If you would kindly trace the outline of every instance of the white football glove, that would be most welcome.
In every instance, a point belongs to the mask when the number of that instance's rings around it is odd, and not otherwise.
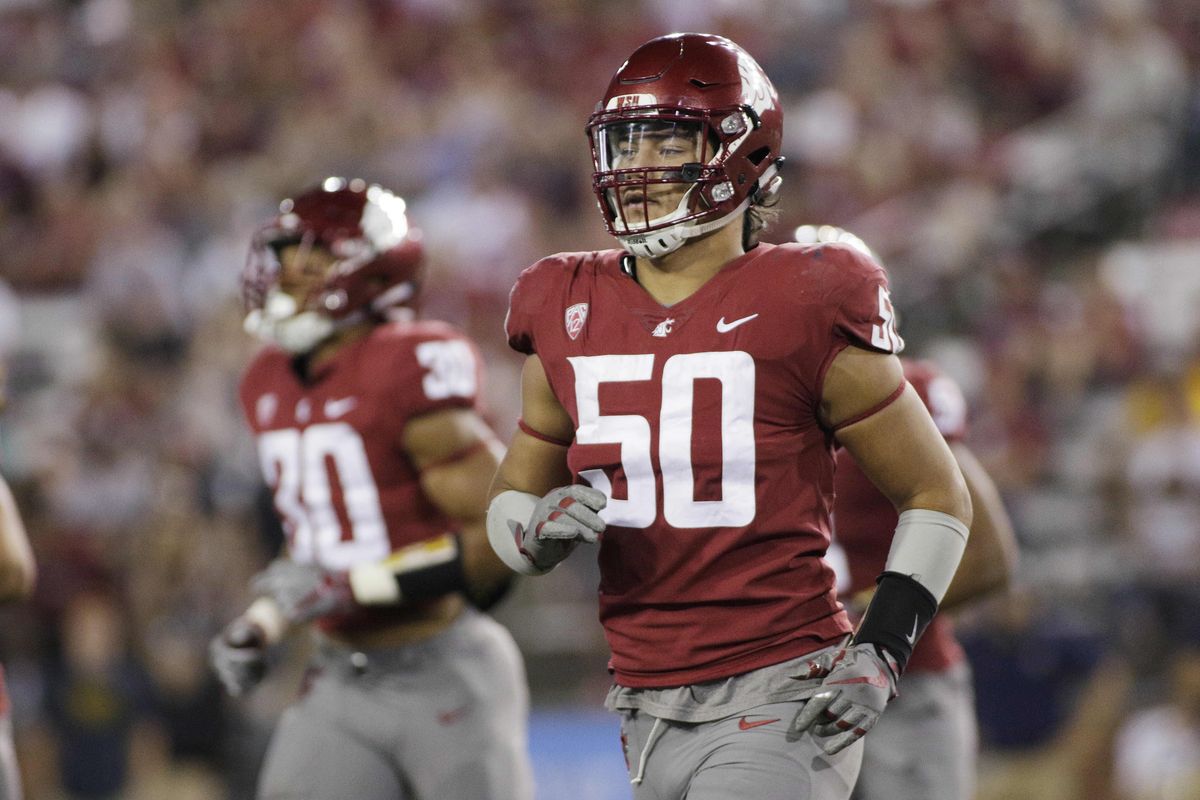
[[[897,662],[886,650],[870,642],[848,645],[834,656],[830,669],[817,692],[809,698],[793,720],[791,729],[796,735],[808,729],[826,754],[834,755],[864,736],[876,723],[890,700],[897,696],[896,686],[900,670]]]
[[[520,552],[539,570],[547,571],[567,557],[580,542],[595,543],[607,526],[597,513],[606,506],[607,498],[604,493],[588,486],[573,485],[553,489],[538,501],[526,526],[515,525],[514,535],[518,538]]]
[[[239,616],[229,623],[224,630],[211,640],[209,647],[209,658],[211,666],[228,693],[235,697],[242,695],[258,684],[265,676],[268,669],[266,635],[262,627],[243,616]]]

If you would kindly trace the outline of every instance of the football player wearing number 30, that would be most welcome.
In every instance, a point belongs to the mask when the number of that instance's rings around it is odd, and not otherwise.
[[[962,555],[972,517],[962,473],[922,403],[904,381],[885,271],[848,246],[760,245],[757,237],[780,186],[782,114],[774,87],[750,54],[729,40],[705,34],[672,34],[645,43],[619,68],[587,126],[594,162],[593,184],[605,222],[624,250],[556,255],[527,268],[512,291],[506,331],[511,346],[525,354],[520,428],[499,468],[488,513],[488,538],[515,572],[538,576],[587,543],[598,542],[600,616],[611,650],[609,707],[618,712],[636,800],[845,799],[858,777],[864,736],[892,698],[914,643],[929,623]],[[900,512],[892,549],[866,617],[855,631],[834,594],[834,573],[822,556],[829,547],[835,440],[844,445]]]
[[[273,646],[291,626],[314,623],[314,659],[305,691],[279,722],[260,775],[259,798],[439,799],[532,800],[532,778],[526,750],[528,692],[520,656],[506,629],[472,608],[498,598],[512,576],[485,541],[486,494],[502,449],[477,408],[481,366],[473,344],[448,324],[414,319],[422,251],[399,196],[359,180],[327,179],[322,185],[282,203],[279,214],[256,235],[244,277],[249,329],[271,342],[254,359],[243,378],[240,397],[287,539],[287,552],[252,581],[259,599],[212,642],[212,664],[231,694],[242,694],[264,676]]]

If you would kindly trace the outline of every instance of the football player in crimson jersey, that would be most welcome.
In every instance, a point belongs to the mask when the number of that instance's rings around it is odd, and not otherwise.
[[[33,592],[36,576],[36,566],[23,522],[8,484],[0,477],[0,603],[14,602],[28,597]],[[0,800],[20,800],[22,795],[14,747],[10,706],[2,667],[0,667]],[[0,411],[5,406],[4,371],[0,369]],[[0,358],[0,367],[4,364]]]
[[[419,287],[421,246],[416,232],[409,229],[403,200],[380,186],[332,178],[280,206],[280,214],[256,236],[246,270],[247,326],[271,342],[253,360],[243,378],[239,395],[287,538],[287,552],[252,581],[259,599],[213,641],[210,658],[230,693],[241,694],[262,679],[271,649],[288,627],[311,622],[315,629],[314,661],[304,695],[282,716],[258,781],[260,798],[329,798],[530,800],[533,781],[526,751],[528,693],[520,655],[505,628],[472,608],[497,598],[512,576],[485,541],[486,492],[502,449],[479,411],[481,365],[474,344],[447,323],[416,320],[412,309]]]
[[[510,345],[524,354],[522,420],[497,475],[488,512],[488,536],[498,554],[516,572],[535,576],[551,569],[582,543],[599,543],[599,614],[611,650],[609,707],[618,713],[637,800],[848,798],[858,774],[863,736],[884,710],[919,635],[929,623],[962,555],[971,519],[970,497],[953,456],[923,405],[904,380],[885,271],[850,246],[759,245],[762,211],[778,193],[782,114],[774,87],[750,54],[724,37],[688,33],[659,37],[638,48],[617,71],[587,127],[594,160],[593,184],[606,225],[624,249],[546,257],[522,273],[512,292],[506,328]],[[901,513],[892,550],[873,601],[856,631],[835,596],[833,571],[822,556],[829,545],[835,439],[845,446]]]

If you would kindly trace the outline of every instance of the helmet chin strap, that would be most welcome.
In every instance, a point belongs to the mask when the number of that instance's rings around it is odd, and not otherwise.
[[[756,196],[761,202],[772,198],[778,193],[781,182],[778,175],[778,161],[767,168],[759,178],[758,187],[764,187],[752,193],[727,215],[705,222],[682,222],[651,233],[633,233],[618,235],[617,239],[628,252],[636,257],[649,258],[658,258],[676,251],[688,240],[720,228],[742,215],[750,206]],[[690,189],[680,201],[680,208],[671,213],[681,213],[690,193]]]
[[[624,249],[635,257],[648,258],[658,258],[669,254],[677,250],[690,239],[720,228],[744,213],[751,203],[748,197],[728,214],[717,219],[698,224],[694,222],[684,222],[650,233],[621,235],[617,237]]]
[[[335,332],[335,325],[333,321],[313,311],[305,311],[288,318],[276,321],[270,327],[268,337],[285,350],[294,355],[302,355],[309,352]]]
[[[251,310],[245,319],[244,326],[248,332],[277,345],[293,355],[302,355],[308,353],[338,331],[360,321],[364,316],[359,312],[336,321],[316,311],[310,310],[296,312],[296,302],[294,298],[276,289],[270,292],[262,309]]]

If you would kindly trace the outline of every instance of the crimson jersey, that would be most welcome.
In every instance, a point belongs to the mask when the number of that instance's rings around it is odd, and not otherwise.
[[[882,267],[846,246],[761,245],[729,264],[692,295],[671,307],[663,307],[623,270],[621,251],[562,254],[542,260],[523,272],[512,292],[506,328],[511,347],[540,358],[553,391],[577,427],[567,458],[573,474],[609,496],[600,553],[600,611],[618,684],[632,687],[666,687],[718,679],[803,655],[848,633],[850,623],[834,596],[834,574],[822,557],[829,543],[834,464],[831,433],[817,421],[824,374],[833,357],[848,344],[884,353],[900,349]]]
[[[402,447],[404,427],[413,417],[447,408],[476,408],[481,369],[475,345],[451,326],[438,322],[396,323],[377,326],[366,336],[343,347],[308,382],[295,369],[292,356],[277,347],[265,347],[250,364],[241,382],[240,399],[245,416],[256,437],[261,470],[272,490],[293,560],[339,570],[383,559],[396,549],[453,530],[454,524],[423,495],[418,474]],[[372,609],[320,621],[326,629],[358,628],[384,622],[394,610]]]
[[[845,450],[840,450],[837,457],[836,496],[834,511],[836,540],[845,553],[849,572],[849,596],[874,587],[875,578],[883,571],[898,517],[895,507],[875,487]],[[958,385],[929,362],[904,360],[905,377],[924,402],[939,430],[949,443],[964,438],[966,426],[966,402]],[[914,650],[906,670],[943,670],[963,659],[963,652],[953,634],[951,620],[944,615],[936,615]]]

